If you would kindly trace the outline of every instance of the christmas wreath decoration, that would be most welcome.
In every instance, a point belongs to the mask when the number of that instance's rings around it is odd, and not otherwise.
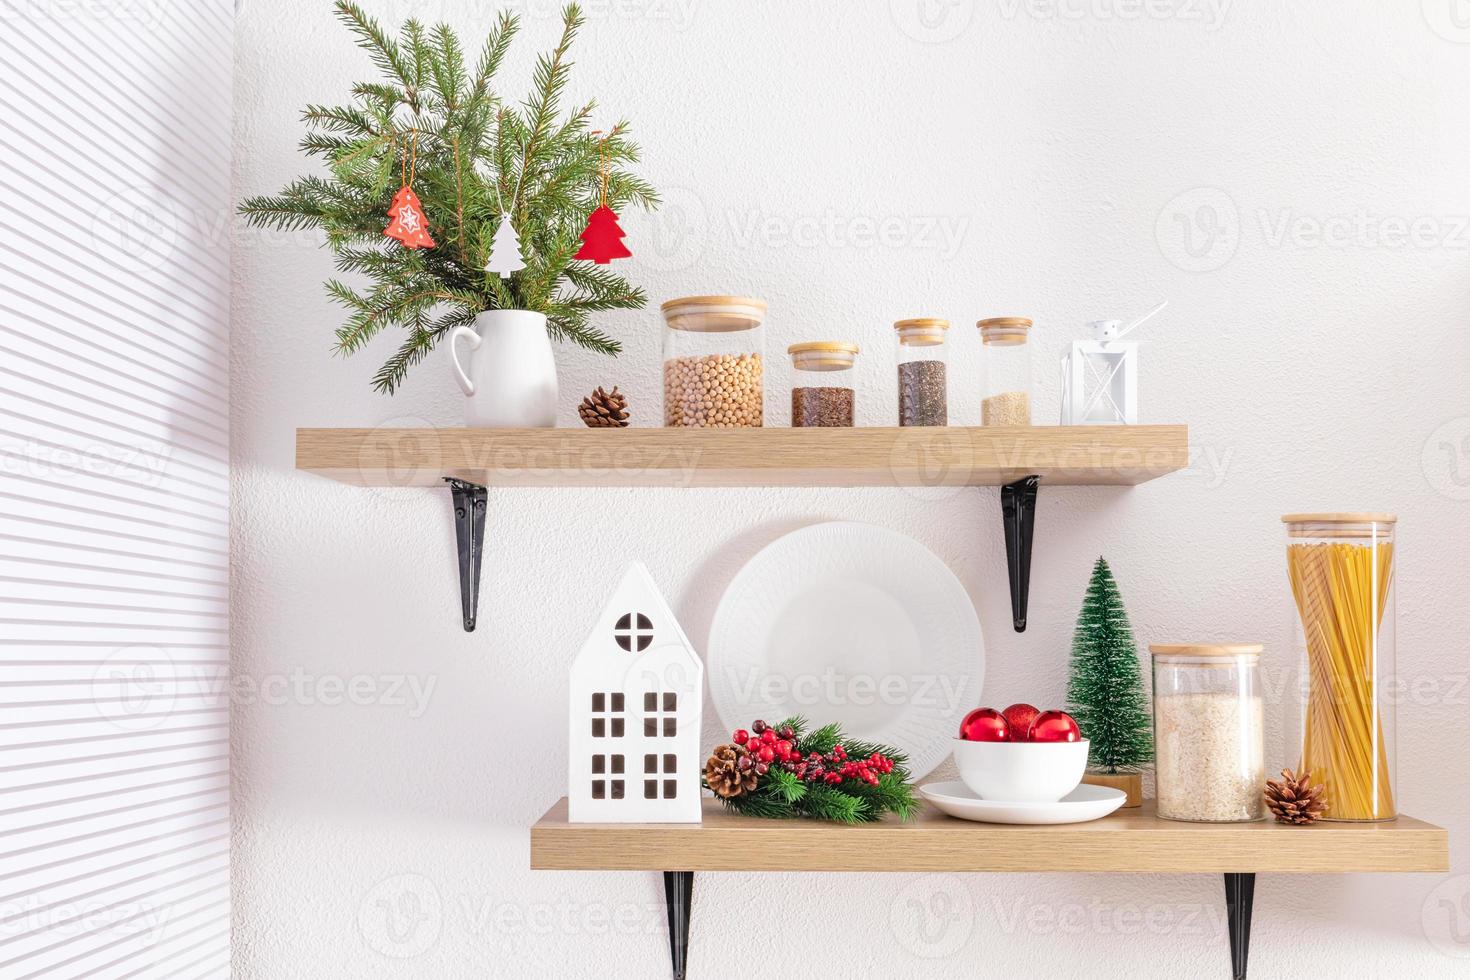
[[[806,719],[794,717],[773,726],[757,719],[750,730],[735,730],[730,743],[717,746],[705,764],[703,782],[729,810],[743,815],[770,818],[815,818],[852,824],[875,821],[891,811],[904,820],[912,819],[918,809],[904,755],[890,747],[847,737],[835,723],[808,732]]]

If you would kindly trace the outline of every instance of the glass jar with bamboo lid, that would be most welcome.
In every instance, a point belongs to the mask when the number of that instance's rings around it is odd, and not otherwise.
[[[855,391],[851,381],[852,371],[860,348],[856,344],[839,341],[817,341],[792,344],[788,348],[793,370],[791,409],[791,423],[793,427],[853,427]]]
[[[950,324],[945,319],[923,317],[900,320],[894,324],[898,342],[897,361],[899,397],[899,425],[904,426],[947,426],[947,372],[945,340]]]
[[[1028,340],[1033,320],[1018,316],[1004,316],[980,320],[977,324],[983,342],[982,421],[983,426],[1027,426],[1031,424],[1031,361]]]
[[[1396,817],[1395,705],[1391,696],[1396,677],[1394,564],[1396,516],[1383,513],[1285,514],[1287,565],[1293,603],[1294,645],[1301,667],[1299,714],[1295,726],[1300,753],[1296,774],[1310,773],[1310,781],[1324,785],[1327,810],[1322,819],[1337,821],[1381,821]]]
[[[730,296],[693,296],[663,302],[661,309],[666,323],[664,342],[664,425],[671,427],[759,427],[763,425],[763,326],[767,305],[759,299]]]
[[[1264,714],[1259,662],[1263,646],[1257,643],[1188,643],[1152,645],[1157,813],[1163,819],[1202,822],[1244,822],[1262,819],[1264,812]]]

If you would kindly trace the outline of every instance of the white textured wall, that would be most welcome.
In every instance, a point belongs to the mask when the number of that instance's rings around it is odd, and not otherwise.
[[[449,506],[443,492],[356,490],[292,471],[294,426],[457,422],[460,402],[442,359],[425,364],[393,401],[372,394],[368,380],[392,338],[345,363],[329,353],[337,313],[320,291],[330,258],[299,238],[240,234],[233,338],[234,658],[239,674],[290,682],[274,695],[242,698],[235,717],[237,968],[242,976],[536,976],[665,975],[668,958],[656,875],[530,873],[526,829],[564,789],[564,670],[624,562],[644,559],[701,645],[725,582],[765,542],[807,522],[844,516],[902,529],[941,555],[970,589],[988,635],[987,703],[1060,701],[1072,621],[1094,556],[1112,561],[1142,640],[1263,637],[1280,659],[1288,615],[1279,514],[1317,508],[1395,509],[1402,517],[1399,604],[1402,667],[1419,686],[1401,712],[1399,786],[1405,810],[1452,828],[1456,870],[1468,872],[1465,553],[1470,546],[1470,417],[1464,375],[1470,351],[1470,189],[1466,175],[1470,29],[1457,27],[1451,2],[1290,5],[1173,0],[696,4],[690,0],[595,3],[571,91],[632,119],[669,208],[656,222],[627,216],[632,273],[655,301],[698,291],[752,292],[771,302],[770,350],[797,339],[849,335],[864,344],[862,423],[886,423],[894,396],[888,323],[904,314],[952,317],[961,380],[976,364],[975,317],[1020,312],[1036,318],[1038,417],[1049,420],[1058,402],[1051,365],[1088,318],[1172,305],[1143,335],[1142,410],[1147,420],[1190,422],[1197,466],[1135,490],[1043,490],[1028,633],[1011,632],[995,490],[922,497],[899,491],[492,491],[479,633],[460,631]],[[691,961],[696,977],[773,972],[824,978],[878,970],[942,975],[1226,976],[1228,962],[1219,876],[900,876],[705,876],[697,882]],[[1263,877],[1257,891],[1253,975],[1460,976],[1446,899],[1470,933],[1470,877]],[[273,190],[305,166],[294,150],[304,103],[336,100],[371,68],[320,4],[244,0],[236,67],[236,196]],[[563,425],[575,425],[574,393],[614,381],[630,393],[641,425],[657,418],[660,327],[649,313],[606,318],[627,349],[616,362],[562,349]],[[490,23],[492,3],[373,2],[384,19],[446,16],[470,30]],[[554,5],[537,0],[504,78],[523,91],[532,53],[555,35]],[[979,394],[959,383],[951,418],[975,421]],[[773,421],[783,422],[784,370],[772,370]],[[322,704],[359,675],[359,703]],[[405,674],[427,697],[389,690]]]

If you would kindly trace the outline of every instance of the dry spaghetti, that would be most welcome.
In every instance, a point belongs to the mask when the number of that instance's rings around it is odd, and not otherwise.
[[[1288,566],[1295,601],[1305,636],[1307,656],[1307,686],[1300,771],[1307,771],[1325,784],[1330,820],[1382,820],[1395,816],[1384,720],[1380,715],[1380,684],[1386,671],[1379,663],[1379,629],[1387,601],[1392,570],[1393,544],[1381,541],[1375,544],[1338,542],[1288,544]]]

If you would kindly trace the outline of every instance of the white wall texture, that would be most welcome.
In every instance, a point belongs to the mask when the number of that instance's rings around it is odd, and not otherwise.
[[[1053,365],[1086,319],[1171,305],[1141,336],[1144,420],[1189,422],[1196,459],[1190,470],[1135,489],[1042,489],[1028,633],[1011,632],[995,490],[491,491],[480,631],[461,632],[448,500],[442,491],[352,489],[292,471],[296,425],[457,424],[460,402],[442,355],[425,364],[392,401],[371,392],[368,379],[395,337],[346,362],[329,353],[337,313],[320,290],[331,261],[309,236],[237,235],[233,336],[234,668],[263,691],[239,698],[234,722],[236,968],[241,976],[665,976],[668,958],[657,875],[530,872],[526,829],[563,791],[565,669],[625,562],[644,559],[701,646],[725,584],[762,544],[808,522],[849,517],[904,530],[943,557],[971,591],[987,635],[986,703],[1061,701],[1071,629],[1092,559],[1110,558],[1141,640],[1262,637],[1272,669],[1284,669],[1289,610],[1278,515],[1308,509],[1385,508],[1400,513],[1399,653],[1412,689],[1399,713],[1399,788],[1404,810],[1451,828],[1454,875],[1261,877],[1252,946],[1254,975],[1463,976],[1470,950],[1470,818],[1465,815],[1469,525],[1470,185],[1466,184],[1470,32],[1450,1],[1276,5],[1235,0],[982,0],[701,4],[686,0],[592,3],[571,94],[631,118],[667,207],[657,218],[625,215],[633,274],[656,301],[697,292],[750,292],[770,301],[770,352],[794,340],[847,335],[863,344],[861,423],[892,422],[891,320],[936,314],[956,320],[953,421],[978,420],[976,317],[1008,312],[1035,317],[1037,416],[1050,420],[1059,404]],[[1219,876],[729,876],[697,879],[690,967],[697,977],[778,972],[821,978],[889,972],[940,976],[1226,976],[1228,956]],[[303,104],[338,99],[372,68],[321,4],[243,0],[236,49],[235,196],[271,191],[307,166],[295,151]],[[617,361],[560,349],[564,425],[576,425],[574,397],[598,384],[621,384],[643,425],[658,419],[660,330],[654,311],[605,318],[627,349]],[[557,27],[553,3],[522,3],[526,32],[501,78],[517,96]],[[488,26],[497,4],[374,0],[384,20],[446,18],[469,32]],[[772,357],[770,422],[785,425],[786,370]],[[1279,702],[1272,706],[1273,761],[1282,762]]]

